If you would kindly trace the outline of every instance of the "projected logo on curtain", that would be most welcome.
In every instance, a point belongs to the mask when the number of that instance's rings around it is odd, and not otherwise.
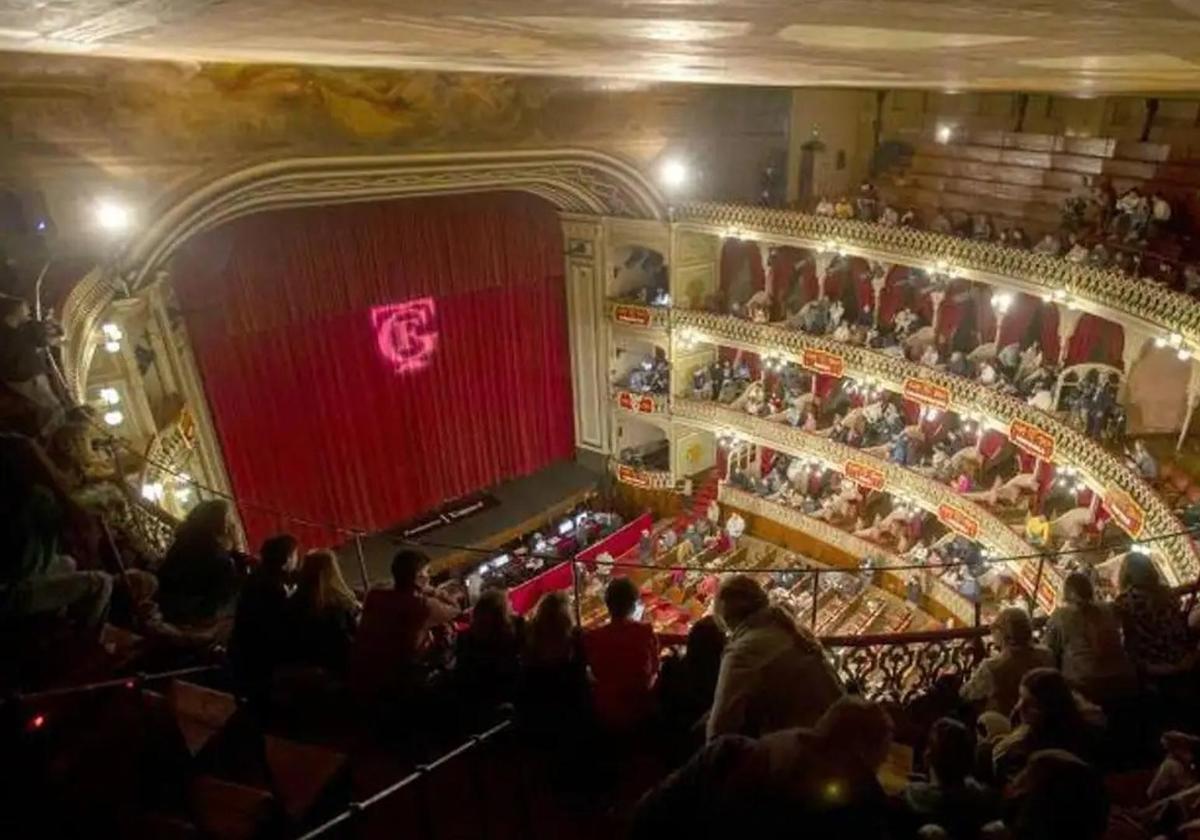
[[[394,369],[396,373],[410,373],[422,370],[429,365],[437,348],[438,336],[436,324],[436,304],[433,298],[420,298],[397,304],[391,304],[372,308],[370,313],[380,354]]]

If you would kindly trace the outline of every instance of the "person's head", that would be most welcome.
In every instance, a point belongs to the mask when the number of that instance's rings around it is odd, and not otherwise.
[[[410,549],[402,549],[394,555],[391,566],[391,571],[395,590],[412,591],[425,588],[429,583],[429,576],[428,567],[431,559],[422,552]]]
[[[623,620],[631,618],[640,599],[640,593],[636,584],[629,577],[614,577],[608,584],[605,590],[604,601],[611,620]]]
[[[507,593],[504,589],[493,588],[482,592],[472,609],[470,631],[473,636],[482,639],[494,640],[504,636],[511,636],[513,632],[513,617]]]
[[[816,723],[813,729],[818,738],[831,750],[840,755],[852,756],[860,762],[864,768],[874,772],[884,763],[891,743],[893,728],[891,717],[882,706],[854,696],[844,696],[831,705]]]
[[[180,535],[214,541],[220,548],[229,549],[233,544],[233,522],[229,504],[223,499],[210,499],[198,503],[187,515],[179,529]]]
[[[1013,648],[1026,647],[1031,643],[1033,635],[1032,622],[1029,615],[1025,610],[1018,607],[1007,607],[998,613],[992,624],[992,636],[997,646],[1002,650]]]
[[[1163,588],[1163,583],[1158,571],[1150,557],[1144,553],[1130,551],[1122,562],[1119,574],[1119,590],[1123,592],[1133,589],[1139,589],[1150,592],[1157,592]]]
[[[297,566],[298,552],[298,540],[290,534],[279,534],[267,538],[262,544],[260,550],[260,558],[263,570],[271,574],[281,574],[293,572]]]
[[[0,295],[0,319],[10,326],[16,327],[30,319],[30,308],[28,303],[22,298],[4,295]]]
[[[335,554],[328,550],[314,550],[305,555],[299,567],[297,596],[315,612],[320,612],[339,603],[352,609],[357,601],[343,577]]]
[[[1095,598],[1094,587],[1090,578],[1087,574],[1081,571],[1074,571],[1067,575],[1063,584],[1063,598],[1066,603],[1078,606],[1088,606],[1094,603]]]
[[[720,586],[714,604],[714,614],[723,625],[732,630],[737,628],[750,616],[768,606],[769,600],[766,592],[756,580],[744,574],[735,574],[725,579]]]
[[[528,625],[528,644],[533,659],[543,662],[548,662],[569,658],[571,650],[573,633],[575,627],[568,597],[564,592],[551,592],[545,594],[539,599]]]
[[[693,624],[687,635],[686,650],[685,656],[689,660],[701,663],[714,663],[719,662],[727,642],[726,634],[716,619],[712,616],[706,616]]]
[[[1074,694],[1061,672],[1053,668],[1036,668],[1026,673],[1020,683],[1018,702],[1015,708],[1021,720],[1035,730],[1052,733],[1070,733],[1078,730],[1081,723],[1081,715]]]
[[[945,788],[961,785],[970,773],[974,760],[974,743],[969,729],[961,722],[952,718],[945,717],[936,721],[930,731],[925,753],[926,763],[934,781]]]
[[[1098,840],[1105,835],[1108,824],[1109,801],[1101,776],[1088,764],[1066,750],[1049,749],[1033,752],[1023,770],[1013,780],[1011,791],[1016,811],[1008,822],[1015,835],[1023,840],[1058,840],[1065,837],[1074,840]]]

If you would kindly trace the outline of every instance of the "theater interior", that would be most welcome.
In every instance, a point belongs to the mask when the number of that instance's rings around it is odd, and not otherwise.
[[[0,611],[0,834],[8,837],[251,838],[636,838],[778,831],[869,838],[1200,838],[1200,18],[1198,0],[722,2],[413,2],[282,0],[0,1]]]

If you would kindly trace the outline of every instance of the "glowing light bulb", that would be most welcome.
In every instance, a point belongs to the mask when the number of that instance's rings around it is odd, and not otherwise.
[[[103,416],[103,419],[106,424],[110,426],[118,426],[124,421],[124,416],[122,412],[118,410],[107,411]]]
[[[98,226],[104,231],[110,233],[120,233],[125,231],[132,225],[132,215],[130,209],[125,204],[109,198],[105,198],[97,201],[94,208],[95,220]]]
[[[940,124],[936,130],[936,139],[939,144],[947,144],[952,139],[954,132],[953,127],[948,124]]]
[[[120,403],[120,395],[116,388],[110,387],[105,387],[100,389],[99,394],[100,400],[107,405],[114,406]]]
[[[664,161],[659,170],[659,179],[663,186],[669,189],[677,189],[685,185],[689,179],[689,170],[686,164],[681,160],[672,158]]]

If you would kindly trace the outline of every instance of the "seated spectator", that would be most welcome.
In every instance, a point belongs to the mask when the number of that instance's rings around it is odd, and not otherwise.
[[[91,633],[99,630],[107,614],[113,589],[113,580],[108,574],[98,571],[78,571],[75,559],[62,552],[65,533],[71,520],[86,517],[72,502],[39,445],[20,435],[0,434],[0,508],[3,512],[0,528],[0,619],[16,619],[66,610],[84,632]]]
[[[1191,638],[1178,599],[1163,582],[1151,559],[1144,554],[1131,552],[1124,559],[1119,574],[1119,592],[1113,604],[1123,632],[1125,650],[1137,668],[1149,677],[1172,676],[1193,670],[1197,650]]]
[[[992,751],[992,770],[997,784],[1004,784],[1020,772],[1035,752],[1046,749],[1062,749],[1082,758],[1091,758],[1096,752],[1095,743],[1098,737],[1099,710],[1077,697],[1060,672],[1049,668],[1038,668],[1027,673],[1022,680],[1015,712],[1019,725],[1009,734],[998,741]]]
[[[160,585],[159,599],[165,619],[175,625],[201,625],[222,624],[230,618],[235,608],[237,594],[243,579],[244,561],[233,552],[234,528],[228,503],[223,500],[206,500],[193,508],[179,527],[162,563],[157,571]]]
[[[502,703],[514,700],[520,669],[520,656],[525,634],[525,624],[522,618],[513,614],[506,590],[490,589],[481,593],[472,610],[470,627],[458,637],[456,657],[456,678],[465,698],[481,711],[490,712]]]
[[[841,219],[851,219],[855,218],[855,211],[854,206],[847,196],[843,196],[838,198],[835,204],[835,217]]]
[[[290,599],[288,628],[291,635],[292,662],[318,667],[340,677],[346,672],[360,608],[357,600],[343,578],[336,556],[327,549],[307,553],[300,565],[296,590]]]
[[[1063,676],[1072,687],[1094,702],[1102,705],[1122,700],[1132,695],[1136,689],[1135,671],[1123,647],[1118,619],[1109,605],[1096,602],[1093,585],[1087,573],[1076,571],[1067,575],[1063,585],[1062,599],[1047,621],[1043,637],[1044,642],[1054,655]]]
[[[753,578],[743,575],[734,575],[723,582],[715,599],[714,614],[730,633],[730,641],[724,652],[706,731],[708,741],[722,734],[740,733],[757,736],[789,727],[812,725],[844,692],[819,642],[804,630],[781,608],[770,605],[767,594]]]
[[[1145,480],[1152,483],[1157,481],[1159,469],[1157,461],[1147,448],[1141,439],[1136,439],[1134,443],[1133,451],[1128,456],[1131,466],[1136,469]]]
[[[787,827],[812,838],[881,838],[886,836],[886,801],[876,776],[888,753],[892,731],[891,719],[882,708],[858,698],[844,697],[835,702],[810,729],[783,729],[758,740],[738,735],[725,735],[709,743],[686,764],[645,795],[636,807],[630,836],[636,840],[669,836],[716,838],[770,836]]]
[[[64,407],[50,385],[42,349],[48,346],[51,337],[45,323],[32,320],[28,303],[23,299],[0,295],[0,383],[29,402],[36,414],[35,431],[40,435],[48,434],[64,417]]]
[[[835,215],[835,204],[823,195],[820,198],[815,208],[815,215],[822,216],[831,217]]]
[[[1109,824],[1109,803],[1102,776],[1086,762],[1070,752],[1059,749],[1043,749],[1032,754],[1020,775],[1013,781],[1010,802],[1007,808],[1011,813],[1003,826],[1008,830],[985,834],[989,838],[1012,838],[1016,840],[1097,840],[1107,836]]]
[[[688,633],[685,653],[681,658],[667,657],[663,662],[657,686],[660,704],[668,727],[685,733],[697,724],[711,707],[716,687],[722,656],[727,640],[724,632],[714,617],[706,616],[693,624]]]
[[[611,620],[605,625],[588,631],[583,640],[586,659],[593,681],[594,708],[600,723],[612,732],[627,732],[646,719],[652,708],[651,688],[659,669],[658,645],[652,628],[638,620],[634,610],[641,606],[640,593],[635,583],[627,577],[616,577],[607,584],[604,600]]]
[[[359,702],[369,705],[390,699],[409,700],[429,684],[436,664],[431,661],[437,636],[448,633],[449,625],[459,614],[459,608],[445,596],[429,586],[428,557],[419,552],[403,548],[394,556],[391,568],[394,588],[370,590],[365,600],[362,617],[350,654],[348,685]]]
[[[1168,731],[1162,735],[1160,743],[1166,754],[1147,790],[1147,799],[1152,802],[1175,794],[1200,783],[1200,770],[1197,760],[1200,749],[1200,738],[1178,731]]]
[[[518,719],[526,730],[552,744],[563,738],[579,739],[591,720],[591,704],[585,664],[579,636],[571,613],[570,602],[564,592],[550,592],[541,597],[528,623],[516,704]]]
[[[296,568],[298,543],[294,536],[283,534],[267,538],[261,547],[259,564],[246,582],[238,599],[230,644],[230,654],[235,675],[244,686],[256,691],[269,687],[274,668],[284,660],[291,635],[288,619],[289,578]]]
[[[935,722],[930,731],[925,753],[925,761],[929,777],[928,781],[911,782],[902,793],[902,802],[915,828],[930,824],[939,826],[953,838],[974,838],[982,826],[1000,815],[1000,798],[996,792],[981,784],[970,775],[974,760],[974,744],[970,730],[963,723],[950,718],[942,718]]]
[[[969,702],[983,702],[985,710],[998,712],[1006,716],[1010,714],[1017,701],[1020,683],[1025,674],[1036,668],[1054,667],[1055,655],[1048,649],[1034,643],[1032,622],[1027,611],[1016,606],[1000,610],[992,625],[992,638],[998,652],[979,664],[961,691],[962,698]]]

